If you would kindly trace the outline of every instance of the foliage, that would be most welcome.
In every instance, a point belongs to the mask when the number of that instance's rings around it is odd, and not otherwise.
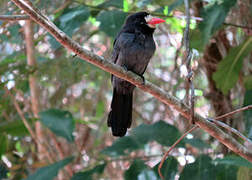
[[[74,138],[72,134],[74,129],[74,121],[72,116],[70,112],[58,110],[56,109],[50,109],[39,113],[41,122],[46,126],[53,132],[57,135],[60,136],[64,137],[66,139],[70,142],[71,142],[75,139]]]
[[[69,157],[69,158],[64,159],[51,165],[44,167],[38,169],[35,173],[31,175],[27,178],[25,179],[28,180],[35,180],[33,179],[40,180],[45,180],[43,179],[53,180],[55,176],[57,176],[59,169],[61,169],[62,168],[73,160],[73,157]]]
[[[218,68],[213,77],[216,82],[217,87],[222,90],[223,93],[225,94],[234,86],[237,81],[239,77],[239,74],[241,70],[243,63],[244,58],[252,51],[252,37],[249,37],[247,40],[240,45],[230,49],[230,53],[219,63]]]
[[[136,89],[134,97],[133,126],[125,137],[114,139],[106,124],[106,120],[111,99],[111,84],[109,74],[80,59],[64,49],[46,30],[36,24],[33,29],[34,45],[36,64],[32,67],[27,65],[26,43],[23,32],[25,25],[22,21],[17,22],[5,21],[0,20],[0,161],[0,179],[54,179],[57,175],[69,179],[71,173],[64,167],[71,163],[70,169],[74,172],[71,180],[88,179],[159,179],[158,168],[162,155],[183,133],[190,125],[175,111],[159,102],[149,95]],[[145,10],[167,21],[157,28],[154,36],[157,46],[157,50],[145,74],[146,78],[166,91],[184,100],[186,92],[183,74],[187,74],[184,59],[184,48],[180,49],[185,25],[183,0],[141,0],[137,1],[127,0],[62,1],[56,0],[33,1],[35,6],[48,16],[58,27],[85,48],[109,59],[114,39],[129,13]],[[211,90],[204,65],[200,60],[208,55],[205,50],[219,30],[223,30],[228,33],[230,50],[222,55],[220,63],[212,65],[217,67],[216,72],[212,72],[215,86],[223,92],[226,99],[230,99],[230,105],[237,108],[242,104],[246,106],[252,104],[251,52],[252,48],[252,38],[247,35],[245,29],[229,26],[222,26],[227,19],[232,23],[240,24],[243,20],[236,9],[239,5],[236,0],[207,0],[198,7],[198,1],[190,1],[192,9],[197,7],[203,21],[196,21],[192,10],[192,16],[190,34],[190,45],[195,53],[193,61],[195,89],[199,92],[196,98],[196,104],[195,111],[203,115],[215,113],[213,106],[218,103],[218,99],[212,104],[205,95]],[[186,137],[175,147],[163,164],[161,171],[165,179],[231,179],[240,179],[247,180],[251,178],[251,163],[244,159],[233,154],[226,154],[219,149],[219,144],[203,131],[197,130]],[[243,113],[243,122],[240,114],[233,117],[234,122],[239,122],[236,128],[245,127],[244,134],[252,138],[252,110],[248,110]],[[37,140],[41,140],[42,145],[47,144],[44,149],[40,149],[30,135],[20,116],[12,99],[6,91],[6,87],[10,91],[31,128],[35,133]],[[21,10],[8,1],[0,1],[1,14],[20,14]],[[36,100],[39,104],[39,118],[33,112],[34,105],[32,99],[35,85],[31,82],[34,77],[37,90]],[[44,156],[45,151],[52,155],[54,162],[49,164],[48,159]],[[42,123],[42,130],[38,132],[38,123]],[[221,43],[217,41],[219,47],[224,47]]]

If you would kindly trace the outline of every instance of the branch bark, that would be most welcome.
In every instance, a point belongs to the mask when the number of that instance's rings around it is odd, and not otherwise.
[[[29,16],[25,15],[0,15],[0,20],[11,21],[27,20],[31,19],[30,18]]]
[[[160,101],[167,105],[171,106],[184,116],[185,118],[190,119],[190,108],[185,104],[181,101],[175,97],[168,94],[162,89],[151,83],[147,81],[142,85],[142,78],[131,72],[127,72],[122,68],[106,60],[102,57],[95,54],[87,50],[82,48],[79,44],[69,38],[64,32],[59,29],[45,16],[37,10],[35,10],[22,0],[12,0],[17,6],[23,10],[36,22],[47,30],[51,35],[55,37],[57,41],[61,43],[64,47],[78,55],[82,59],[106,71],[111,73],[120,78],[127,80],[141,89],[145,92],[147,92],[151,94]],[[252,162],[252,151],[248,149],[243,145],[239,143],[236,139],[227,134],[215,125],[215,124],[208,121],[200,115],[195,114],[195,122],[199,127],[203,129],[226,146],[233,151],[251,162]]]
[[[34,53],[34,40],[33,35],[34,37],[33,27],[33,23],[31,20],[27,20],[25,23],[24,28],[24,34],[26,45],[27,64],[32,68],[36,67],[36,61]],[[33,115],[35,118],[39,118],[39,88],[38,88],[36,76],[34,74],[30,74],[29,77],[29,84],[31,95],[30,97],[31,101],[31,107]],[[35,129],[36,135],[39,140],[43,145],[44,139],[44,137],[42,127],[39,121],[36,121],[35,124]],[[41,144],[37,144],[38,152],[38,157],[41,161],[42,160],[46,157],[46,149]]]

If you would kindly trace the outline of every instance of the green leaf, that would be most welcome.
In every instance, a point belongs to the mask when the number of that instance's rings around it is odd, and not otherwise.
[[[96,116],[97,118],[101,118],[104,114],[105,110],[105,106],[104,101],[99,101],[98,105],[97,103],[96,112]]]
[[[251,175],[252,169],[250,169],[246,167],[241,167],[238,169],[237,176],[237,180],[251,180]]]
[[[129,10],[129,4],[127,0],[123,0],[123,10],[124,12],[128,12]]]
[[[26,128],[21,120],[16,120],[14,121],[8,121],[1,123],[0,124],[0,131],[1,133],[6,132],[4,133],[9,134],[13,136],[23,136],[29,134],[28,130]]]
[[[178,0],[174,1],[171,5],[168,6],[168,14],[170,14],[172,10],[181,5],[184,3],[184,0]]]
[[[98,175],[102,174],[106,166],[105,162],[104,164],[98,165],[93,168],[93,169],[82,172],[81,172],[74,174],[72,178],[70,179],[73,180],[81,180],[85,179],[86,180],[90,180],[94,179],[95,174],[100,174]]]
[[[174,179],[176,174],[177,172],[178,174],[178,162],[175,158],[170,156],[170,157],[167,158],[164,163],[161,169],[161,172],[164,178],[164,179],[171,180],[169,179]],[[159,177],[158,168],[160,164],[159,162],[153,169],[156,174],[157,177]]]
[[[222,180],[237,180],[237,177],[238,167],[229,165],[222,165],[220,164],[216,166],[216,175],[217,175],[216,179],[220,180],[224,179]]]
[[[252,75],[247,75],[249,76],[245,76],[243,80],[244,80],[244,86],[246,89],[247,90],[252,90]]]
[[[244,120],[245,124],[246,132],[248,134],[248,138],[252,139],[252,109],[248,109],[250,110],[247,110],[243,112],[244,116]],[[244,105],[244,107],[252,104],[252,90],[247,90],[245,93],[243,107]]]
[[[199,25],[199,27],[202,32],[201,36],[203,44],[204,45],[206,44],[211,37],[214,32],[220,27],[225,20],[226,17],[230,9],[236,4],[236,0],[224,0],[222,1],[218,1],[211,5],[203,9],[202,14],[203,20]]]
[[[134,138],[139,142],[141,142],[145,144],[151,141],[157,141],[159,144],[167,146],[171,146],[180,136],[181,135],[177,128],[174,126],[170,125],[167,123],[163,121],[159,121],[155,123],[150,125],[143,124],[133,129],[131,133]],[[184,145],[183,143],[180,143],[176,146],[180,147]],[[165,137],[164,135],[165,133]]]
[[[135,2],[138,4],[136,4],[138,8],[142,8],[150,4],[152,4],[150,3],[154,0],[139,0]]]
[[[100,12],[97,18],[97,21],[100,21],[101,23],[99,27],[101,31],[105,32],[108,36],[115,37],[120,29],[121,25],[122,26],[127,15],[127,14],[121,11],[115,10],[111,11],[104,11]]]
[[[240,45],[229,50],[229,52],[227,56],[218,64],[217,71],[213,74],[213,78],[216,83],[217,88],[218,88],[225,94],[234,86],[237,81],[242,67],[243,61],[243,60],[252,50],[252,37],[249,37],[245,42]]]
[[[57,175],[59,170],[65,166],[66,165],[70,163],[74,158],[73,157],[69,157],[62,160],[48,166],[40,168],[33,174],[29,176],[28,177],[26,180],[53,180]]]
[[[133,138],[129,136],[125,136],[125,137],[120,138],[115,141],[112,145],[102,150],[101,153],[105,154],[109,156],[114,156],[114,157],[122,155],[126,155],[126,154],[142,147],[142,144],[140,143],[138,144]]]
[[[144,169],[137,177],[137,179],[142,180],[157,180],[158,179],[156,175],[152,170]]]
[[[15,23],[15,24],[9,27],[8,26],[8,30],[9,30],[11,35],[11,39],[12,43],[20,43],[22,42],[22,38],[21,38],[20,34],[19,30],[20,32],[21,27],[20,25]]]
[[[5,155],[6,149],[7,151],[8,140],[7,136],[4,134],[0,134],[0,160],[1,158],[1,157],[4,153]]]
[[[84,6],[77,6],[79,7],[72,8],[70,9],[59,18],[60,24],[60,28],[62,28],[69,36],[73,35],[71,34],[84,23],[85,23],[86,20],[88,20],[90,14],[89,9],[88,7]]]
[[[184,142],[189,144],[192,145],[192,146],[202,150],[205,148],[210,148],[210,146],[211,145],[207,144],[200,139],[196,138],[190,139],[186,138],[185,137]]]
[[[190,177],[190,179],[196,180],[200,180],[202,179],[207,180],[211,180],[216,179],[216,169],[214,165],[210,162],[212,161],[210,157],[206,155],[202,155],[198,157],[194,163],[188,164],[184,167],[183,171],[181,172],[179,180],[188,180],[188,177]]]
[[[167,146],[171,146],[180,136],[180,134],[176,127],[172,126],[167,123],[163,121],[159,121],[153,124],[149,125],[147,125],[143,124],[135,128],[131,131],[129,136],[126,136],[118,139],[110,146],[104,149],[103,149],[102,153],[106,154],[110,156],[116,156],[125,155],[133,151],[144,147],[144,145],[152,141],[155,141],[162,145]],[[180,147],[184,145],[183,141],[176,146]]]
[[[58,109],[50,109],[39,113],[40,117],[40,121],[53,132],[57,135],[63,137],[69,141],[69,142],[73,142],[74,141],[73,132],[75,127],[74,122],[74,120],[71,113],[67,111],[63,111]]]
[[[108,0],[102,3],[97,6],[98,8],[102,8],[115,7],[121,9],[123,9],[124,3],[123,1],[125,0]]]
[[[127,171],[125,171],[124,175],[124,179],[127,180],[135,180],[139,179],[137,177],[143,170],[147,168],[147,166],[143,163],[145,162],[139,159],[135,159],[137,160],[134,160],[130,167]]]
[[[64,10],[63,14],[54,22],[57,26],[69,36],[71,37],[75,31],[77,31],[88,19],[90,15],[90,12],[88,7],[82,5],[77,7],[71,8]],[[51,43],[51,47],[55,50],[58,49],[61,45],[54,37],[49,34],[48,34],[50,45]]]
[[[213,162],[217,163],[218,164],[230,165],[237,166],[241,166],[245,167],[252,168],[252,163],[245,159],[238,156],[233,156],[233,155],[231,156],[227,156],[221,159],[219,158],[214,160]]]

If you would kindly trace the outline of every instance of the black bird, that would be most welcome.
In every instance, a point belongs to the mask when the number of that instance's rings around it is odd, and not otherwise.
[[[155,29],[155,25],[166,21],[160,19],[151,17],[149,13],[145,12],[138,12],[127,17],[127,18],[121,30],[118,34],[114,42],[114,48],[112,54],[112,59],[113,63],[121,66],[127,70],[135,73],[142,77],[146,69],[148,64],[156,49],[154,40],[153,39],[153,34]],[[107,124],[112,130],[112,134],[115,136],[123,136],[127,133],[127,128],[130,128],[132,120],[132,109],[133,91],[135,86],[127,81],[112,75],[113,92],[113,96],[111,106],[111,110],[108,116]]]

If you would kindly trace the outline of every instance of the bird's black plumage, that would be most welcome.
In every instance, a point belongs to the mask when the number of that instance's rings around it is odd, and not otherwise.
[[[146,69],[149,62],[155,51],[155,43],[153,39],[153,35],[155,28],[149,27],[145,19],[149,14],[145,12],[139,12],[129,16],[126,20],[121,30],[118,34],[114,42],[114,48],[112,54],[112,62],[123,67],[130,71],[142,76]],[[130,128],[132,120],[132,106],[134,85],[124,80],[112,75],[113,92],[113,96],[111,106],[111,110],[108,116],[108,125],[112,130],[112,134],[115,136],[123,136],[127,133],[127,128]]]

